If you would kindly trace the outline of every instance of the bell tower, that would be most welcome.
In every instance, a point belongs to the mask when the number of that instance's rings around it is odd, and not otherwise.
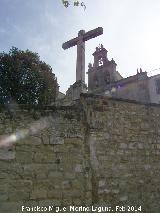
[[[96,51],[93,53],[94,59],[94,67],[98,67],[103,65],[107,63],[108,59],[107,57],[107,53],[108,51],[104,48],[102,44],[98,47],[96,47]]]
[[[94,63],[92,64],[90,63],[88,67],[88,88],[89,92],[102,93],[111,86],[112,82],[122,79],[121,75],[116,71],[116,67],[117,65],[113,59],[110,61],[108,60],[107,53],[108,51],[104,48],[102,44],[98,46],[100,47],[96,47],[96,51],[92,54],[94,57]]]

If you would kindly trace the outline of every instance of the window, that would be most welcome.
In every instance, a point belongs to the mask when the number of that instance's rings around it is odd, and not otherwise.
[[[101,57],[99,60],[99,66],[102,66],[103,64],[103,59]]]
[[[159,94],[160,94],[160,79],[158,79],[155,81],[156,85],[156,93]]]

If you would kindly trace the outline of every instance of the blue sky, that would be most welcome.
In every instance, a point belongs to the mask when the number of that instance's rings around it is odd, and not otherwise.
[[[8,52],[11,47],[14,46],[24,50],[28,49],[38,53],[41,59],[52,66],[54,72],[57,76],[61,91],[65,92],[69,86],[75,82],[76,56],[76,46],[64,51],[62,48],[62,43],[72,38],[76,37],[79,30],[83,29],[87,31],[100,26],[104,28],[104,34],[86,42],[86,73],[89,62],[93,62],[93,58],[92,54],[97,46],[102,43],[108,51],[108,59],[114,58],[117,65],[117,70],[125,77],[136,74],[136,69],[141,67],[145,71],[150,71],[160,67],[160,0],[83,0],[88,8],[84,11],[82,7],[73,7],[73,0],[70,0],[71,5],[67,8],[62,5],[60,0],[0,0],[0,51],[4,51]],[[160,70],[148,73],[149,75],[158,74]]]

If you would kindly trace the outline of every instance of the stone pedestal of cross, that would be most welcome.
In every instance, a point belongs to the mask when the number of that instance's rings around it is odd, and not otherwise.
[[[87,41],[100,35],[103,34],[103,28],[101,27],[99,27],[95,29],[87,32],[86,31],[86,34],[84,30],[80,30],[77,37],[66,42],[62,45],[62,48],[65,50],[76,45],[77,45],[77,54],[76,71],[76,81],[80,81],[85,82],[85,41]]]
[[[86,91],[87,88],[85,84],[85,41],[87,41],[100,35],[103,34],[103,28],[101,27],[99,27],[95,29],[87,32],[86,31],[86,34],[84,30],[80,30],[78,34],[78,37],[72,39],[66,42],[62,45],[62,48],[65,50],[76,45],[77,45],[77,53],[76,70],[76,82],[70,87],[66,93],[69,98],[73,100],[79,99],[81,93],[85,91]]]

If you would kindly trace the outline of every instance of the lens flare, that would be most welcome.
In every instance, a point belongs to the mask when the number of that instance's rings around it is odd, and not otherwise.
[[[16,141],[16,136],[17,135],[13,134],[9,136],[2,135],[4,136],[1,136],[0,143],[0,147],[9,146]]]
[[[42,118],[30,125],[30,128],[28,129],[17,130],[16,132],[8,136],[9,135],[4,135],[0,136],[0,147],[9,146],[13,144],[17,141],[22,139],[28,136],[29,135],[34,135],[41,131],[47,127],[49,126],[49,117],[44,117],[46,118]]]

